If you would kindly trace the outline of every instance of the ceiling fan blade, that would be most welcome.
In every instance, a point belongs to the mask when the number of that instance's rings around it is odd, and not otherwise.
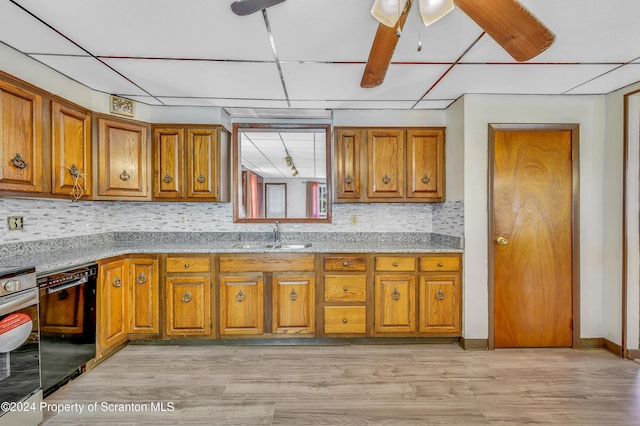
[[[380,23],[377,30],[370,52],[360,86],[363,88],[370,88],[378,86],[383,82],[397,44],[399,39],[397,32],[398,27],[402,31],[408,15],[412,2],[408,0],[402,13],[398,21],[394,27],[389,27]]]
[[[517,61],[521,62],[529,60],[541,53],[553,44],[555,35],[546,27],[521,4],[516,0],[454,0],[456,5],[472,19]]]
[[[234,13],[238,15],[243,16],[248,15],[260,10],[265,9],[269,7],[284,1],[285,0],[236,0],[231,4],[231,8]]]

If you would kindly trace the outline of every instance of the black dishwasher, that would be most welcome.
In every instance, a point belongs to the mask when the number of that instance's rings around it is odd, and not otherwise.
[[[87,362],[95,357],[96,345],[96,286],[97,264],[91,264],[46,275],[38,278],[40,310],[39,310],[42,386],[45,397],[84,371]]]

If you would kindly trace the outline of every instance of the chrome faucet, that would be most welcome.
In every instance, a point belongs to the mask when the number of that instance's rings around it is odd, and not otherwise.
[[[274,243],[275,242],[280,242],[281,238],[281,234],[279,225],[279,221],[276,221],[272,232],[273,232]]]

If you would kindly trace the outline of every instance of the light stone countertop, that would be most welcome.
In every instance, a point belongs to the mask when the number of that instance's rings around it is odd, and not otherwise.
[[[463,249],[427,242],[389,241],[303,241],[310,244],[309,248],[279,249],[270,248],[274,243],[262,241],[201,241],[192,243],[181,241],[139,241],[116,241],[99,244],[67,248],[61,247],[55,250],[26,253],[16,256],[6,256],[0,259],[0,266],[20,266],[35,265],[37,274],[41,275],[83,264],[93,263],[98,260],[128,254],[176,254],[209,253],[218,254],[233,253],[237,254],[248,253],[263,253],[267,254],[280,253],[390,253],[398,254],[425,253],[462,253]],[[290,244],[295,242],[283,240],[282,244]]]

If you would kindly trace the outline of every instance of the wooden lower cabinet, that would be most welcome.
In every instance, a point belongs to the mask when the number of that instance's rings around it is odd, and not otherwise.
[[[126,341],[128,332],[128,321],[127,316],[129,304],[127,278],[127,259],[119,259],[99,264],[97,295],[97,356],[99,357],[108,352],[108,350]]]
[[[220,335],[260,334],[264,334],[264,283],[262,274],[251,274],[249,275],[220,277]]]
[[[152,257],[150,258],[139,258],[129,259],[129,279],[131,291],[130,320],[130,328],[129,332],[132,334],[159,334],[159,278],[158,257]]]
[[[272,277],[272,329],[273,333],[282,333],[286,334],[291,333],[310,334],[314,333],[315,328],[314,313],[314,287],[315,279],[313,274],[297,274],[297,275],[274,273]]]
[[[411,333],[416,330],[415,318],[416,314],[415,309],[415,291],[416,277],[412,275],[376,275],[375,280],[375,331],[379,333],[392,332],[400,332]]]
[[[210,290],[211,284],[209,276],[182,276],[178,277],[167,277],[166,282],[166,335],[171,336],[209,336],[212,330],[211,315],[211,295]]]
[[[324,306],[324,334],[362,334],[366,333],[366,306]]]

